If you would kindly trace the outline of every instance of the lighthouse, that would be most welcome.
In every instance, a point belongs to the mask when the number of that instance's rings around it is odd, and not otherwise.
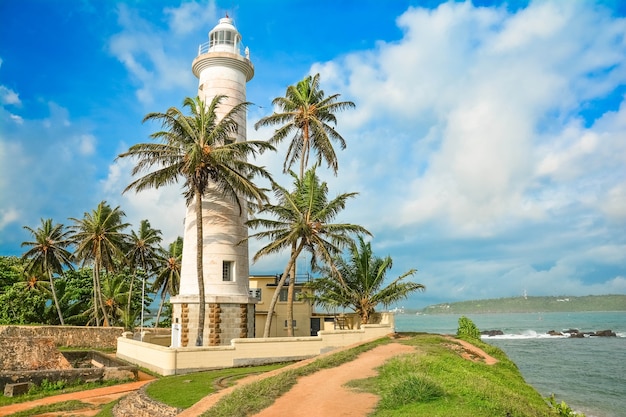
[[[249,263],[247,243],[239,243],[247,238],[247,209],[242,198],[243,210],[239,209],[236,203],[224,197],[218,192],[207,192],[202,201],[203,237],[202,241],[205,299],[205,320],[203,346],[228,345],[233,338],[254,337],[254,298],[249,297]],[[249,58],[248,47],[242,52],[241,36],[229,16],[219,20],[218,24],[209,32],[209,40],[199,46],[197,55],[192,64],[192,71],[199,81],[198,96],[207,104],[217,95],[225,96],[216,112],[221,118],[236,105],[246,101],[246,83],[254,77],[254,68]],[[196,216],[193,203],[187,207],[184,231],[180,289],[178,295],[171,298],[173,309],[172,347],[194,346],[198,333],[199,295],[196,262],[197,245],[196,232]],[[243,112],[237,117],[238,130],[234,139],[239,142],[246,140],[246,118]]]

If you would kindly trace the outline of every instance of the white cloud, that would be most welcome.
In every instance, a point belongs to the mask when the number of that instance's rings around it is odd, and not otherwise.
[[[183,236],[183,222],[185,215],[185,203],[180,187],[175,185],[154,189],[145,190],[138,193],[133,190],[120,194],[132,181],[138,178],[130,175],[135,162],[129,158],[117,159],[118,160],[109,165],[108,175],[100,184],[103,198],[111,204],[120,205],[126,215],[126,221],[135,227],[139,225],[141,220],[148,219],[153,227],[162,231],[163,242],[165,246],[172,242],[179,236]]]
[[[178,35],[184,35],[189,34],[199,29],[206,30],[207,22],[214,22],[217,16],[216,6],[214,1],[210,1],[207,5],[192,2],[188,3],[183,3],[179,8],[165,8],[164,13],[169,16],[169,25],[171,30]]]
[[[93,155],[96,149],[97,141],[94,135],[90,134],[83,134],[77,139],[78,143],[77,150],[78,148],[78,153],[82,156],[88,156]]]
[[[177,91],[179,97],[194,89],[195,78],[188,68],[197,50],[192,45],[201,43],[203,38],[208,40],[206,33],[202,38],[198,37],[201,28],[206,30],[206,26],[215,21],[215,5],[211,3],[205,7],[195,3],[184,3],[178,8],[166,8],[163,12],[169,16],[169,28],[160,28],[142,18],[137,11],[123,4],[118,7],[118,22],[122,29],[109,40],[109,50],[126,68],[137,87],[136,96],[143,105],[150,107],[155,103],[161,102],[160,97]],[[185,49],[179,46],[186,45]]]
[[[0,102],[4,105],[21,105],[21,102],[17,93],[3,85],[0,85]]]
[[[466,2],[441,4],[436,10],[410,9],[397,19],[405,37],[394,43],[380,42],[375,50],[348,54],[334,61],[314,65],[312,71],[321,72],[323,80],[331,79],[329,91],[345,91],[357,105],[356,115],[346,116],[348,144],[352,162],[357,158],[362,180],[375,182],[379,166],[385,166],[386,187],[377,191],[377,198],[389,202],[382,211],[393,226],[436,222],[447,225],[447,233],[466,235],[491,235],[522,221],[548,219],[550,207],[577,202],[584,205],[605,200],[592,189],[599,186],[620,202],[619,175],[602,176],[611,169],[618,171],[625,155],[623,129],[599,121],[590,128],[583,128],[577,115],[586,101],[598,99],[626,81],[623,20],[612,20],[607,12],[579,2],[537,2],[515,14],[508,14],[504,8],[476,8]],[[354,148],[366,147],[367,130],[381,134],[375,139],[379,152],[368,153]],[[593,183],[584,186],[593,200],[577,194],[590,177]]]
[[[325,89],[357,103],[357,109],[340,116],[338,129],[347,140],[348,150],[340,154],[340,174],[331,186],[347,191],[362,191],[356,208],[348,207],[349,216],[376,233],[372,245],[391,252],[400,271],[416,266],[421,270],[416,279],[428,285],[427,293],[414,298],[467,299],[496,295],[520,295],[526,286],[531,294],[594,294],[623,291],[624,236],[618,231],[626,226],[626,102],[611,102],[613,91],[626,85],[626,20],[612,17],[608,11],[584,2],[535,1],[515,14],[503,8],[476,8],[470,3],[445,3],[433,10],[411,8],[396,20],[405,33],[399,41],[378,43],[372,50],[349,53],[334,60],[313,65],[310,72],[320,72]],[[615,111],[589,112],[610,103]],[[422,241],[431,242],[438,250],[423,247]],[[462,251],[454,243],[467,240]],[[472,247],[484,249],[472,256]],[[551,265],[536,268],[535,263]]]
[[[5,226],[16,221],[20,218],[18,210],[13,207],[9,207],[5,209],[0,209],[0,230],[4,229]]]

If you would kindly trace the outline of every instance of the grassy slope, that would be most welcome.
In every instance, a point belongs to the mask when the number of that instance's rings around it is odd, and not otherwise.
[[[471,342],[500,360],[498,364],[492,366],[479,362],[475,363],[462,358],[447,346],[451,342],[439,335],[415,334],[406,343],[416,346],[416,353],[395,358],[381,368],[379,376],[359,381],[357,374],[352,385],[356,389],[370,391],[382,397],[374,416],[396,417],[422,415],[432,417],[492,417],[496,416],[525,417],[534,417],[554,415],[546,402],[535,389],[525,383],[515,364],[511,362],[501,350],[478,341]],[[290,371],[241,388],[224,398],[202,416],[227,416],[231,417],[251,415],[270,405],[275,399],[296,383],[298,377],[319,369],[320,365],[315,362],[295,373]]]
[[[420,311],[430,314],[437,314],[441,313],[450,314],[489,313],[511,313],[534,312],[569,312],[592,311],[626,311],[626,295],[601,295],[599,296],[587,296],[577,297],[569,296],[547,297],[517,297],[468,301],[440,304],[427,307]]]

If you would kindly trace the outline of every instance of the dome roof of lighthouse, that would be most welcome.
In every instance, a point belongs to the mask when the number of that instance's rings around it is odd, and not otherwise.
[[[217,31],[229,31],[238,33],[238,32],[233,23],[233,20],[227,16],[228,17],[221,18],[218,23],[209,33],[209,35]]]
[[[209,52],[230,52],[239,54],[239,48],[241,41],[241,36],[233,24],[233,20],[227,16],[225,18],[221,18],[218,23],[209,33]]]

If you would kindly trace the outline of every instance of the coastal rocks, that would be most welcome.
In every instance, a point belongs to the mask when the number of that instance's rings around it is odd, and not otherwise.
[[[545,333],[550,336],[561,337],[566,336],[570,338],[598,337],[617,337],[617,334],[613,331],[609,329],[605,330],[600,330],[593,332],[582,332],[577,329],[570,329],[562,331],[550,330]],[[500,330],[487,330],[485,331],[481,331],[480,334],[487,337],[500,336],[505,334]]]
[[[562,336],[566,334],[571,338],[597,337],[617,337],[616,333],[611,330],[601,330],[594,332],[581,332],[577,329],[569,329],[562,332],[563,333],[551,330],[546,333],[553,336]]]
[[[487,331],[481,331],[481,335],[485,335],[491,337],[496,336],[500,336],[505,334],[500,330],[489,330]]]
[[[617,336],[616,333],[611,330],[599,330],[601,331],[596,331],[594,335],[593,333],[593,336],[604,337],[615,337]]]

